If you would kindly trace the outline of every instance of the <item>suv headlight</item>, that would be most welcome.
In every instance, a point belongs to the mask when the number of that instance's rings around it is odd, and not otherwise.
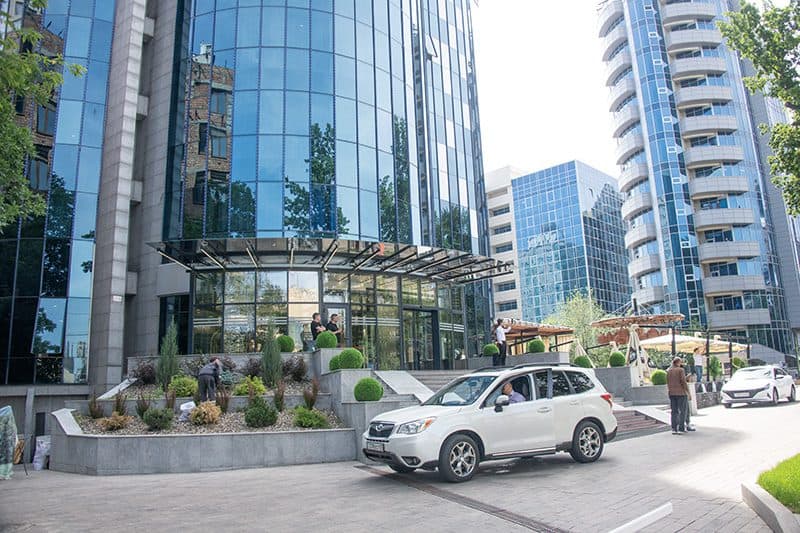
[[[420,433],[426,429],[435,421],[436,417],[431,417],[429,418],[421,419],[406,423],[400,425],[397,430],[397,434],[416,434]]]

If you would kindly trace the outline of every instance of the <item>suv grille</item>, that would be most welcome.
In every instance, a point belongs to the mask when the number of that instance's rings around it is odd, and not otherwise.
[[[395,424],[388,423],[376,422],[371,422],[369,429],[369,436],[373,437],[384,438],[388,438],[392,431]]]

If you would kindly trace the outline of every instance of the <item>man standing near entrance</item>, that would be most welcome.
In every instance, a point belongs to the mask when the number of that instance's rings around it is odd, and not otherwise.
[[[332,333],[336,336],[339,344],[343,343],[342,342],[342,332],[341,328],[338,323],[339,315],[334,313],[330,317],[329,321],[327,324],[326,329]]]
[[[667,383],[671,409],[671,419],[672,435],[684,434],[686,430],[686,418],[687,400],[689,391],[686,377],[686,373],[682,366],[682,359],[676,356],[673,360],[672,365],[667,372]]]
[[[499,350],[499,354],[498,358],[499,362],[499,366],[505,366],[506,362],[507,350],[506,334],[511,331],[511,327],[506,328],[503,324],[503,319],[497,319],[495,330],[495,339]]]
[[[312,313],[312,321],[310,325],[310,329],[312,337],[311,347],[312,351],[316,349],[316,338],[321,332],[326,330],[326,327],[322,325],[319,312]]]

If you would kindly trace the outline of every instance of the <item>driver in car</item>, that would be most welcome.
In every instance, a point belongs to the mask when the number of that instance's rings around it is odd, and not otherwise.
[[[509,397],[509,404],[517,403],[526,401],[524,396],[518,392],[514,390],[511,382],[506,382],[503,386],[502,393]]]

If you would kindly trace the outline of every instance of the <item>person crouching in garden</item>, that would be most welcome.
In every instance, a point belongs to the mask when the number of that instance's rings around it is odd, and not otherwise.
[[[198,387],[199,397],[201,402],[208,401],[215,401],[216,397],[216,389],[220,376],[221,363],[218,357],[213,356],[208,364],[204,365],[200,370],[198,374]]]

